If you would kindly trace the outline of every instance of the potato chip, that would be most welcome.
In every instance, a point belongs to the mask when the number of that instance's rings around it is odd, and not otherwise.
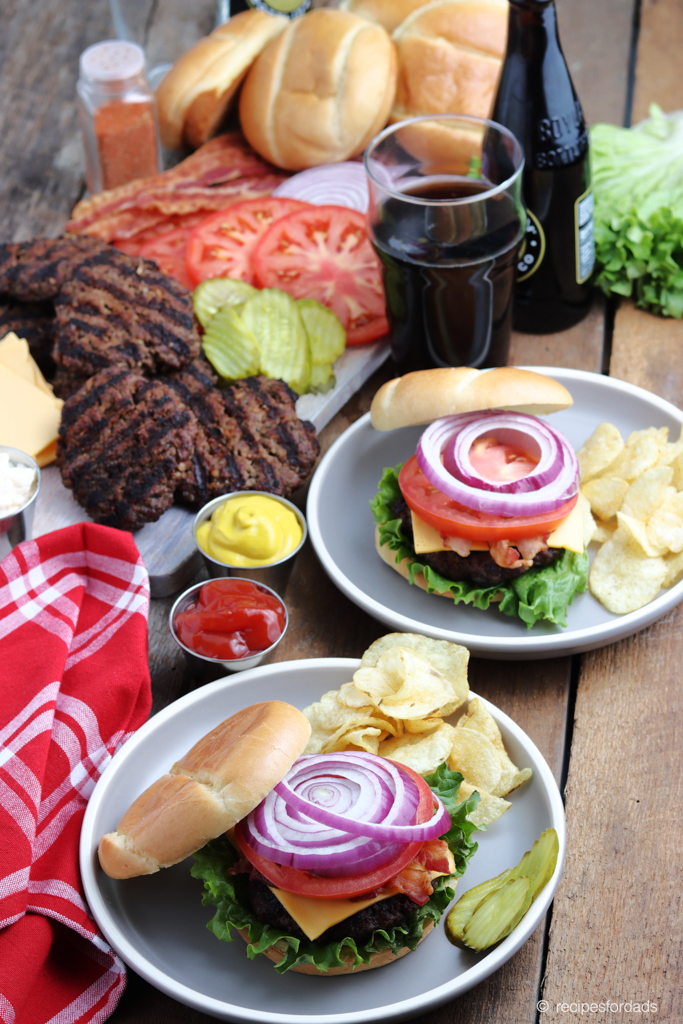
[[[350,730],[360,726],[376,727],[387,733],[395,734],[398,730],[395,723],[384,719],[370,703],[361,708],[350,708],[341,704],[339,698],[341,692],[332,690],[324,694],[319,701],[305,708],[303,712],[311,723],[311,734],[304,753],[329,752],[345,748],[337,745],[341,737]]]
[[[582,482],[586,482],[602,473],[623,451],[625,444],[619,430],[612,424],[605,422],[599,425],[577,453]]]
[[[365,751],[372,754],[377,755],[378,753],[380,738],[385,734],[378,728],[367,727],[353,730],[343,735],[344,745],[342,749],[356,749]]]
[[[452,703],[453,690],[445,676],[415,651],[400,647],[392,647],[380,656],[374,668],[361,668],[354,675],[354,683],[359,690],[366,693],[376,708],[393,717],[403,719],[417,719],[427,717]]]
[[[350,682],[342,685],[338,693],[338,702],[348,708],[359,708],[368,706],[368,698],[366,694],[358,690],[354,683]]]
[[[613,519],[605,523],[601,522],[596,524],[596,530],[593,539],[597,543],[601,544],[611,539],[618,526],[616,515]]]
[[[648,537],[653,545],[676,553],[683,550],[683,495],[674,492],[673,496],[659,509],[652,515],[647,524]]]
[[[415,651],[439,671],[446,678],[454,694],[447,704],[441,707],[440,713],[445,716],[450,714],[467,701],[469,694],[467,671],[469,652],[466,648],[447,641],[437,640],[417,634],[393,633],[380,638],[371,645],[362,657],[362,668],[375,667],[382,654],[390,649],[398,646]]]
[[[592,514],[589,501],[580,492],[577,503],[582,518],[583,530],[584,546],[586,549],[594,537],[597,529],[597,525]]]
[[[426,735],[422,734],[387,739],[380,743],[379,754],[384,757],[390,758],[408,766],[422,776],[435,771],[438,766],[448,759],[456,729],[449,724],[442,722],[438,729]]]
[[[650,427],[639,431],[634,431],[629,437],[625,448],[605,472],[605,476],[618,477],[631,482],[658,462],[666,447],[668,436],[668,427],[658,428]]]
[[[617,515],[617,520],[620,528],[627,533],[630,539],[634,544],[638,545],[644,554],[651,558],[657,557],[666,553],[666,547],[659,547],[655,545],[649,537],[647,524],[623,513],[619,512]]]
[[[477,788],[481,788],[489,792],[494,792],[501,781],[502,771],[498,751],[492,742],[483,734],[474,729],[456,728],[448,761],[450,769],[460,771],[465,779]]]
[[[616,477],[600,477],[592,480],[581,487],[581,492],[589,502],[592,512],[601,520],[605,521],[611,519],[621,507],[629,486],[626,480]]]
[[[672,482],[677,490],[683,490],[683,451],[682,453],[677,454],[671,463],[671,467],[673,470],[674,474]]]
[[[675,583],[683,570],[683,550],[682,552],[665,557],[664,561],[666,568],[666,574],[662,586],[669,587]]]
[[[474,812],[468,815],[470,821],[479,826],[490,826],[512,806],[510,802],[495,796],[483,790],[479,790],[466,781],[462,781],[459,789],[457,799],[460,804],[475,792],[479,792],[480,800]]]
[[[428,717],[423,719],[411,720],[407,720],[401,723],[403,725],[405,733],[415,734],[428,732],[440,726],[444,720],[440,717]]]
[[[502,797],[531,777],[531,769],[527,768],[520,771],[512,762],[506,750],[498,725],[488,711],[480,698],[473,698],[468,705],[467,713],[457,723],[457,729],[474,729],[488,739],[497,751],[501,770],[501,776],[496,786],[490,788],[491,796]],[[468,781],[472,781],[469,775],[465,775]]]
[[[669,491],[674,471],[668,466],[656,465],[646,471],[630,484],[624,498],[620,511],[638,520],[647,521],[657,509],[662,507],[671,496]]]
[[[656,596],[667,575],[666,565],[663,558],[645,556],[642,546],[632,541],[630,532],[621,524],[614,536],[601,547],[597,553],[589,575],[589,590],[610,611],[616,614],[625,614],[644,606]]]

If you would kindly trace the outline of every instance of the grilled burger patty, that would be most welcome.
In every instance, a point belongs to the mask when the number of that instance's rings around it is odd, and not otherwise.
[[[73,490],[78,502],[96,522],[133,531],[158,517],[172,505],[175,493],[188,470],[193,454],[197,432],[196,421],[192,413],[180,400],[175,391],[161,380],[148,380],[138,373],[113,366],[89,379],[80,391],[67,400],[63,408],[58,447],[58,459],[64,484]]]
[[[198,435],[192,466],[181,486],[180,497],[192,505],[202,504],[214,497],[237,490],[260,490],[287,496],[299,487],[309,474],[319,453],[319,445],[313,425],[296,416],[296,395],[284,382],[263,377],[249,377],[221,390],[213,386],[213,372],[204,360],[196,360],[180,373],[169,375],[168,382],[194,413],[198,422]]]
[[[84,260],[106,251],[110,247],[97,239],[85,236],[67,236],[54,239],[38,239],[26,242],[0,244],[0,292],[23,302],[33,302],[55,298],[65,282],[71,277],[75,270]]]
[[[358,944],[368,940],[376,928],[389,928],[404,922],[417,907],[405,894],[397,894],[361,910],[350,917],[328,929],[315,941],[322,944],[339,941],[346,937],[352,937]],[[248,885],[251,907],[257,919],[264,923],[280,929],[297,938],[306,939],[305,935],[266,884],[256,880],[250,880]]]
[[[472,551],[466,558],[453,551],[438,552],[416,555],[420,562],[427,564],[447,579],[454,581],[469,581],[478,586],[485,587],[495,586],[518,577],[533,568],[540,568],[552,564],[562,556],[563,551],[559,548],[550,548],[535,555],[532,566],[513,569],[500,567],[487,551]],[[396,518],[400,518],[403,532],[410,545],[413,546],[413,531],[410,509],[402,497],[393,504],[392,511]]]
[[[63,285],[55,299],[56,316],[54,357],[56,362],[72,372],[91,375],[107,366],[121,365],[154,373],[181,369],[200,353],[200,339],[194,316],[191,297],[183,286],[159,270],[153,261],[130,257],[108,245],[103,250],[82,261],[71,278]]]

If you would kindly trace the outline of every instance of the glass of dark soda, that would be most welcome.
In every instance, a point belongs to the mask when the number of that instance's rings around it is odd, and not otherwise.
[[[364,156],[370,195],[368,222],[371,240],[382,263],[393,358],[402,371],[443,366],[491,367],[508,364],[513,294],[518,250],[526,228],[526,215],[521,196],[521,180],[524,162],[521,146],[509,130],[491,121],[464,115],[446,115],[416,117],[388,127],[371,142]]]

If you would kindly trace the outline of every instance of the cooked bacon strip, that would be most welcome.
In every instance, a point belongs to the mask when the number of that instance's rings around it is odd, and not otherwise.
[[[524,567],[528,568],[533,565],[533,557],[531,560],[520,558],[520,553],[515,546],[512,546],[512,542],[508,540],[503,540],[490,544],[489,548],[491,556],[496,564],[503,568],[514,569]]]
[[[527,538],[514,542],[523,559],[533,561],[535,555],[542,551],[546,551],[548,547],[547,540],[549,535]]]
[[[95,235],[107,241],[132,236],[136,216],[142,231],[161,219],[160,215],[182,215],[202,209],[209,212],[228,206],[242,198],[253,198],[268,194],[286,177],[256,155],[246,143],[239,131],[214,138],[175,167],[152,177],[138,180],[81,201],[74,209],[66,231]],[[155,219],[141,224],[140,211],[153,212]],[[126,219],[123,214],[134,214]]]
[[[462,557],[468,557],[471,551],[471,546],[467,540],[463,538],[452,536],[443,536],[443,542],[445,547],[455,552]]]

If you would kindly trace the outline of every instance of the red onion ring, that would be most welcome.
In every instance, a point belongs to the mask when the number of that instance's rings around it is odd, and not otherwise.
[[[423,433],[417,447],[417,457],[420,468],[431,484],[448,497],[471,510],[509,517],[532,516],[547,513],[559,508],[577,494],[580,481],[578,464],[574,450],[565,437],[546,423],[526,414],[495,410],[484,414],[466,414],[444,417],[431,424]],[[473,469],[469,459],[470,448],[476,438],[488,432],[495,433],[499,431],[521,432],[530,438],[540,452],[539,463],[533,471],[520,479],[498,483],[485,479]]]
[[[341,163],[321,165],[307,169],[291,177],[278,186],[273,192],[273,196],[294,198],[316,205],[339,205],[349,207],[363,213],[367,212],[369,204],[369,194],[365,170],[362,163],[351,161]]]
[[[244,836],[251,847],[259,854],[279,864],[317,873],[322,876],[345,877],[368,873],[394,860],[407,844],[436,838],[450,829],[450,816],[439,799],[434,797],[437,809],[431,820],[423,824],[414,824],[420,796],[416,782],[396,764],[371,754],[347,751],[328,755],[307,755],[298,759],[288,774],[244,821]]]

